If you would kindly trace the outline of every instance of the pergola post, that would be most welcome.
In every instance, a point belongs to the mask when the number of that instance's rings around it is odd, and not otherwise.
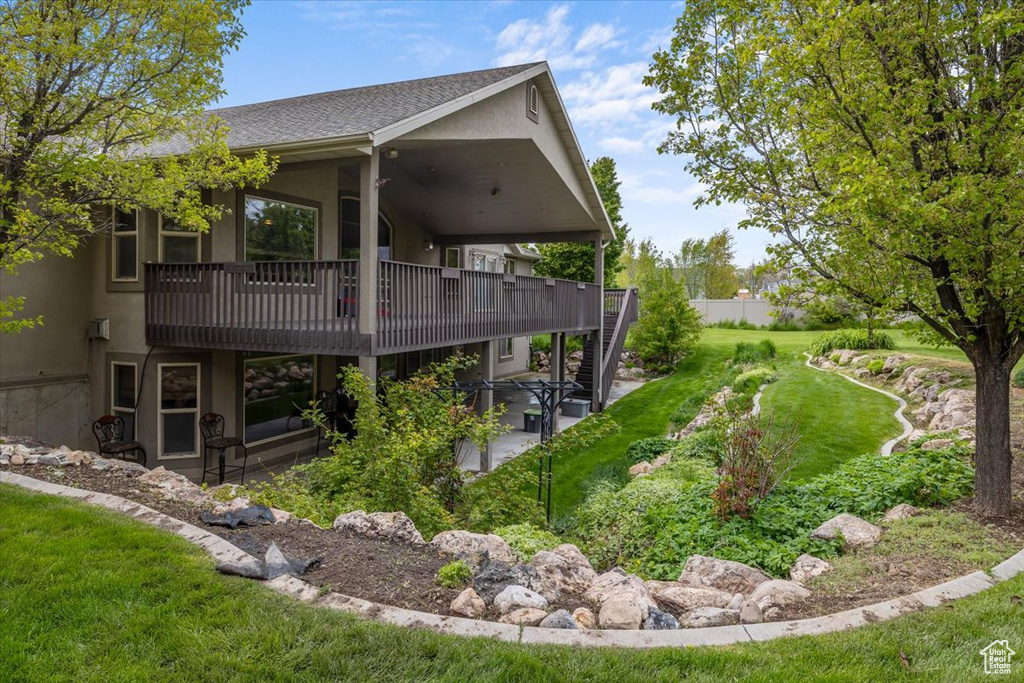
[[[602,237],[598,235],[594,240],[594,283],[601,287],[601,294],[598,299],[598,314],[599,325],[594,335],[593,373],[592,388],[592,403],[591,410],[596,412],[602,409],[603,354],[604,329],[604,306],[603,283],[604,261]]]

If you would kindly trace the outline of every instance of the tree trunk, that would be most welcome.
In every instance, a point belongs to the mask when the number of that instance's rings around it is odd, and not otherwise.
[[[868,313],[866,318],[867,338],[869,345],[873,340],[873,317],[871,313]]]
[[[1011,485],[1010,414],[1009,400],[1011,367],[1007,367],[1002,359],[981,357],[975,362],[976,380],[976,412],[975,501],[980,512],[992,516],[1006,516],[1010,514],[1012,502]]]

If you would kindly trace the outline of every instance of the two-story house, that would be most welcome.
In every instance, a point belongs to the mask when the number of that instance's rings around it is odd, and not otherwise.
[[[232,209],[206,234],[185,231],[152,211],[123,212],[114,207],[111,234],[93,239],[70,260],[48,259],[2,281],[5,293],[28,295],[28,314],[44,314],[45,326],[2,339],[0,432],[26,432],[49,441],[90,448],[92,419],[108,413],[122,416],[146,450],[148,463],[195,475],[202,463],[199,416],[215,411],[264,463],[312,452],[317,433],[296,414],[318,391],[335,389],[339,367],[354,363],[370,376],[407,374],[457,349],[481,358],[475,377],[494,378],[527,368],[529,335],[552,334],[557,350],[567,334],[590,335],[587,389],[599,410],[611,381],[605,357],[620,351],[624,327],[615,323],[624,296],[603,292],[601,284],[531,277],[532,252],[517,244],[584,240],[595,244],[595,273],[601,273],[602,241],[612,238],[612,230],[547,64],[538,63],[324,93],[215,110],[230,128],[228,144],[239,155],[263,149],[281,160],[277,173],[262,187],[211,193],[211,201]],[[185,144],[173,140],[148,150],[159,155],[185,153]]]

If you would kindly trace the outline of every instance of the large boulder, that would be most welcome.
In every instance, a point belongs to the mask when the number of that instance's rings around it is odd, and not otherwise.
[[[361,510],[357,510],[340,515],[334,520],[332,527],[338,531],[344,531],[363,536],[417,545],[424,545],[424,540],[412,521],[403,511],[367,513]]]
[[[561,609],[546,616],[538,625],[543,628],[550,628],[576,630],[578,627],[572,615],[567,610]]]
[[[546,611],[529,607],[516,609],[500,617],[499,622],[508,624],[526,626],[537,626],[548,616]]]
[[[737,624],[740,620],[740,614],[738,610],[734,610],[719,608],[706,607],[696,609],[683,615],[679,620],[680,625],[685,628],[697,628],[723,626]]]
[[[483,560],[475,570],[473,585],[476,590],[486,601],[491,602],[497,594],[510,585],[517,585],[526,587],[541,594],[550,601],[558,600],[559,596],[558,591],[550,584],[543,581],[534,566],[518,563],[513,564],[493,561],[488,557],[486,551],[483,551]]]
[[[679,578],[680,583],[698,586],[707,586],[727,592],[731,595],[737,593],[750,594],[759,584],[772,580],[770,576],[760,570],[738,562],[713,558],[699,555],[691,555],[687,560],[685,567]]]
[[[806,554],[801,554],[794,563],[789,572],[791,580],[802,584],[806,583],[810,579],[832,571],[832,565],[828,562],[819,558]]]
[[[772,608],[781,609],[803,601],[811,595],[810,591],[798,583],[784,580],[771,580],[760,585],[749,595],[749,600],[755,602],[764,613]]]
[[[650,606],[645,611],[633,596],[622,594],[608,598],[601,606],[598,616],[598,624],[601,629],[624,630],[633,630],[640,629],[650,612]]]
[[[547,592],[582,594],[589,590],[597,576],[588,560],[574,544],[563,544],[550,551],[541,551],[536,554],[530,564],[535,568]]]
[[[812,532],[811,539],[834,540],[841,533],[846,548],[869,548],[875,545],[881,539],[882,529],[858,517],[847,513],[842,513],[825,522]]]
[[[672,615],[655,608],[651,608],[648,617],[643,623],[643,630],[674,630],[680,628],[679,621]]]
[[[901,503],[887,511],[880,521],[883,523],[890,523],[897,520],[905,519],[922,514],[921,510],[912,505]]]
[[[651,607],[657,607],[656,603],[642,580],[634,575],[628,575],[621,571],[611,570],[595,578],[590,588],[584,595],[585,599],[603,606],[607,602],[613,599],[620,603],[627,601],[632,602],[639,609],[641,622],[647,618]]]
[[[472,587],[466,589],[456,597],[451,604],[451,611],[456,614],[470,618],[475,619],[483,615],[486,609],[486,605],[482,598],[481,598]]]
[[[677,613],[687,612],[702,607],[713,607],[724,608],[728,606],[734,597],[732,593],[704,586],[697,586],[668,581],[647,581],[645,585],[659,606]]]
[[[494,605],[502,614],[506,614],[516,609],[523,608],[530,608],[544,610],[548,609],[548,601],[541,595],[522,586],[512,585],[502,590],[494,599]]]
[[[462,530],[442,531],[432,539],[430,544],[443,552],[468,562],[471,566],[478,567],[483,559],[485,553],[490,560],[509,564],[514,564],[519,560],[506,541],[499,536],[492,534],[480,534]]]

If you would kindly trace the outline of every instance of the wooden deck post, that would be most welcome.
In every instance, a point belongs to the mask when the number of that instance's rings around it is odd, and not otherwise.
[[[486,341],[481,343],[480,364],[480,379],[493,381],[494,377],[496,341]],[[479,415],[494,407],[494,391],[480,391],[476,398],[476,407]],[[487,472],[491,471],[491,445],[489,441],[480,451],[480,472]]]
[[[593,378],[592,383],[592,403],[591,410],[596,413],[602,409],[602,396],[603,366],[604,306],[603,283],[604,261],[602,238],[600,234],[594,240],[594,282],[601,287],[601,294],[598,298],[598,327],[594,334]]]
[[[367,157],[360,159],[360,245],[358,303],[358,327],[361,334],[374,335],[377,329],[379,302],[379,295],[378,223],[379,206],[378,199],[379,157],[378,148],[374,146]]]

